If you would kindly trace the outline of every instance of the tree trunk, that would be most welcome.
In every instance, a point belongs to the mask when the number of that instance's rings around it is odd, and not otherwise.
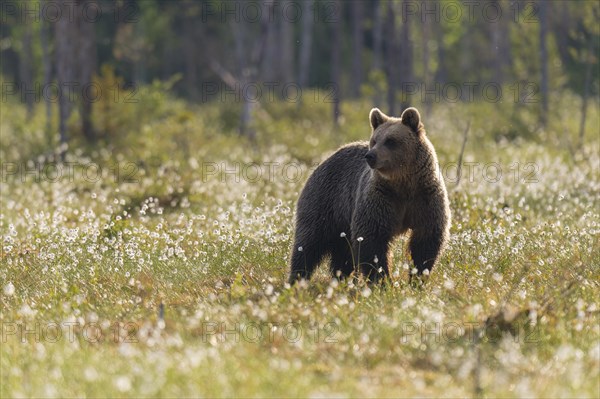
[[[97,59],[96,39],[95,30],[95,22],[87,20],[81,17],[83,8],[86,4],[94,2],[94,0],[81,0],[78,5],[75,13],[79,15],[78,20],[79,36],[78,49],[79,83],[82,88],[81,105],[81,112],[82,128],[84,136],[89,142],[95,141],[96,137],[92,123],[92,104],[98,94],[91,87],[92,79],[96,69]]]
[[[413,55],[412,44],[410,40],[410,22],[411,18],[407,18],[402,22],[401,37],[401,42],[402,44],[400,48],[398,63],[400,66],[400,73],[399,73],[401,82],[413,82]],[[402,98],[401,111],[410,105],[407,98]],[[404,0],[405,4],[410,2],[410,0]]]
[[[546,127],[548,111],[548,63],[547,40],[548,21],[547,18],[547,3],[543,2],[538,3],[539,8],[540,28],[539,38],[540,42],[540,63],[541,73],[540,90],[542,99],[541,103],[542,107],[540,117],[540,121],[544,127]]]
[[[382,88],[380,82],[381,77],[380,76],[381,72],[384,68],[383,61],[383,31],[385,23],[384,15],[386,4],[386,0],[377,0],[373,7],[374,7],[373,23],[374,23],[373,30],[373,59],[372,70],[373,74],[369,73],[369,82],[376,82],[373,99],[373,105],[380,108],[383,101],[383,97]]]
[[[55,55],[57,81],[59,88],[59,125],[60,143],[64,145],[67,141],[67,123],[72,111],[72,103],[69,94],[70,91],[68,86],[69,82],[75,82],[77,78],[74,70],[75,64],[73,60],[76,54],[75,49],[75,40],[77,37],[77,31],[74,23],[70,22],[68,16],[64,15],[55,22],[55,44],[56,48]],[[61,0],[59,3],[63,10],[68,10],[66,4],[69,0]],[[64,151],[60,154],[64,157]]]
[[[238,91],[237,95],[241,98],[242,106],[239,131],[240,135],[247,136],[251,141],[255,141],[255,132],[252,127],[253,109],[255,105],[252,98],[249,98],[253,95],[247,89],[248,83],[256,83],[259,77],[260,62],[263,58],[267,47],[267,42],[272,24],[269,23],[268,18],[263,18],[261,22],[260,30],[249,51],[244,51],[246,47],[244,39],[251,35],[250,27],[243,21],[239,23],[232,22],[239,73],[237,79],[230,74],[215,61],[212,62],[214,71],[216,71],[228,86],[234,90]],[[268,14],[269,16],[274,3],[268,3]]]
[[[303,7],[302,12],[301,40],[300,44],[299,77],[298,76],[299,86],[303,89],[306,87],[308,83],[311,51],[312,49],[313,25],[313,19],[312,10],[313,0],[307,0],[302,3]]]
[[[435,81],[441,85],[445,84],[448,78],[447,74],[446,61],[446,51],[443,40],[444,34],[443,27],[441,23],[436,23],[435,26],[437,45],[438,43],[437,54],[437,69],[435,75]]]
[[[19,57],[19,65],[21,85],[21,92],[24,94],[27,111],[27,120],[31,119],[33,115],[34,106],[37,95],[35,84],[33,77],[33,66],[34,62],[33,58],[32,39],[32,26],[33,22],[26,16],[24,23],[24,29],[21,53]]]
[[[568,65],[571,60],[571,56],[569,53],[569,31],[572,27],[572,23],[569,8],[569,4],[566,2],[561,2],[560,5],[561,9],[556,13],[560,15],[560,23],[557,17],[552,30],[557,47],[558,53],[561,59],[561,61],[564,65]]]
[[[185,77],[187,93],[189,97],[192,101],[197,101],[199,97],[197,71],[197,63],[196,57],[198,45],[198,41],[196,35],[196,20],[198,16],[194,4],[187,0],[184,4],[186,12],[184,19],[184,43]]]
[[[234,43],[236,66],[237,66],[236,71],[237,76],[242,76],[244,70],[247,66],[248,60],[244,50],[247,47],[244,40],[245,35],[249,34],[249,30],[244,25],[244,21],[237,22],[232,20],[231,19],[230,23],[234,37]]]
[[[431,16],[429,16],[423,20],[421,24],[422,32],[422,57],[423,77],[422,81],[425,86],[429,91],[433,88],[432,84],[430,72],[430,62],[429,41],[429,37],[431,30]],[[432,101],[429,97],[426,97],[425,105],[426,113],[430,113]]]
[[[492,45],[495,51],[495,55],[492,66],[494,73],[494,79],[496,83],[500,84],[504,83],[507,67],[512,64],[510,50],[510,19],[507,14],[491,24]],[[494,3],[501,9],[509,10],[509,5],[504,3],[500,0],[494,0]]]
[[[592,73],[592,67],[594,55],[594,38],[590,36],[587,52],[585,55],[586,61],[586,67],[584,84],[583,89],[583,93],[581,115],[579,131],[579,135],[578,146],[579,148],[583,147],[584,142],[586,118],[587,116],[588,100],[591,83]]]
[[[397,84],[398,66],[397,60],[398,54],[396,31],[396,20],[392,2],[386,2],[387,6],[387,13],[385,21],[385,37],[389,38],[385,42],[385,71],[387,79],[388,91],[387,89],[388,115],[395,115],[396,113],[395,105]]]
[[[44,95],[44,100],[46,108],[46,133],[49,134],[51,130],[52,108],[52,104],[49,100],[49,94],[44,93],[44,89],[51,83],[52,75],[52,62],[49,50],[49,38],[50,32],[44,17],[40,15],[40,38],[42,50],[43,80],[42,95]]]
[[[478,76],[474,76],[473,65],[474,65],[473,54],[473,28],[467,24],[464,27],[464,32],[461,37],[458,46],[460,54],[459,67],[458,69],[461,77],[464,81],[475,81],[479,83]],[[466,100],[467,90],[462,90],[461,93],[464,99]]]
[[[279,78],[280,61],[279,46],[280,37],[279,26],[280,21],[277,19],[269,23],[272,24],[271,25],[268,31],[266,42],[265,54],[260,66],[261,76],[266,82],[276,82]],[[262,17],[268,19],[266,15]]]
[[[279,54],[280,68],[280,72],[279,76],[281,85],[292,83],[295,75],[294,70],[294,23],[290,19],[294,17],[292,8],[290,7],[292,4],[290,0],[286,0],[281,3],[282,11],[280,38],[279,46],[280,50]]]
[[[341,72],[340,68],[341,58],[341,36],[342,20],[341,3],[339,0],[335,0],[334,3],[335,14],[332,28],[333,30],[331,44],[331,79],[334,86],[333,103],[333,117],[334,125],[338,126],[340,117],[341,87]]]
[[[373,38],[374,53],[373,66],[373,70],[382,70],[382,54],[383,50],[382,43],[382,34],[384,23],[383,16],[386,0],[379,0],[375,5],[374,17]]]
[[[360,88],[362,84],[363,76],[362,65],[363,35],[362,22],[363,24],[363,5],[362,0],[352,0],[352,47],[353,51],[352,66],[352,93],[353,97],[358,98],[360,95]]]

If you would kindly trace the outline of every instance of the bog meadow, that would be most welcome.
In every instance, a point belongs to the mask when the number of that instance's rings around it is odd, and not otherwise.
[[[49,18],[50,6],[65,7],[64,2],[3,2],[2,59],[0,231],[2,235],[0,266],[0,397],[598,397],[600,390],[600,219],[599,6],[593,2],[481,2],[472,19],[457,22],[452,9],[467,11],[463,2],[321,1],[281,2],[281,10],[304,9],[304,19],[278,13],[272,2],[112,1],[76,1],[73,18]],[[287,285],[297,199],[310,173],[342,144],[370,139],[369,112],[374,105],[397,117],[406,106],[418,107],[439,159],[440,174],[446,182],[452,215],[450,239],[438,265],[418,284],[408,283],[413,267],[405,237],[394,243],[390,279],[371,285],[362,278],[334,279],[323,265],[309,282]],[[273,12],[274,20],[252,17],[244,3]],[[21,11],[24,4],[38,4],[38,19]],[[480,13],[502,9],[504,18]],[[86,11],[102,11],[93,22]]]

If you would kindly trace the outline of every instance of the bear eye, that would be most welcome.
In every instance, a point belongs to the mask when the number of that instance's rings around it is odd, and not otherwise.
[[[392,148],[396,147],[398,143],[397,140],[390,138],[388,138],[384,143],[385,146],[391,148]]]

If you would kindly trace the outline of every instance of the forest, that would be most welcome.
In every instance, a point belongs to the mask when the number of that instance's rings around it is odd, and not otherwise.
[[[348,99],[371,98],[374,105],[384,107],[389,114],[396,114],[411,104],[430,108],[433,103],[478,102],[511,103],[514,123],[523,123],[519,108],[524,107],[537,115],[540,125],[545,126],[553,93],[572,92],[583,98],[578,122],[583,128],[588,99],[598,95],[599,10],[594,1],[367,1],[242,1],[146,0],[2,1],[2,52],[3,100],[25,103],[30,114],[35,104],[47,103],[48,129],[52,131],[53,104],[58,103],[60,142],[82,135],[87,140],[107,139],[112,132],[94,124],[93,117],[106,102],[135,101],[135,94],[125,93],[156,82],[167,82],[172,94],[196,104],[219,102],[239,105],[238,129],[244,134],[253,135],[252,119],[254,104],[278,101],[317,101],[331,103],[334,123],[342,116],[339,104]],[[307,95],[306,89],[320,89],[320,95]],[[67,126],[74,111],[78,120]]]
[[[600,387],[600,7],[598,1],[451,0],[0,0],[0,397],[597,397]],[[292,250],[307,251],[293,244],[299,196],[311,174],[343,144],[368,141],[372,133],[371,109],[399,118],[409,106],[418,109],[425,134],[436,150],[440,183],[446,187],[451,219],[446,247],[435,266],[416,281],[408,234],[389,244],[389,277],[374,284],[357,273],[343,280],[331,275],[324,261],[310,280],[288,284]],[[367,243],[341,230],[351,249]]]

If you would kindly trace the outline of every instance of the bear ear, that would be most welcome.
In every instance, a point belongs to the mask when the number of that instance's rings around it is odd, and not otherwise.
[[[377,108],[373,108],[370,112],[369,116],[370,124],[373,130],[374,130],[378,127],[384,123],[388,121],[389,117]]]
[[[403,112],[401,116],[401,122],[405,125],[409,127],[416,132],[422,127],[420,114],[416,108],[410,107]]]

